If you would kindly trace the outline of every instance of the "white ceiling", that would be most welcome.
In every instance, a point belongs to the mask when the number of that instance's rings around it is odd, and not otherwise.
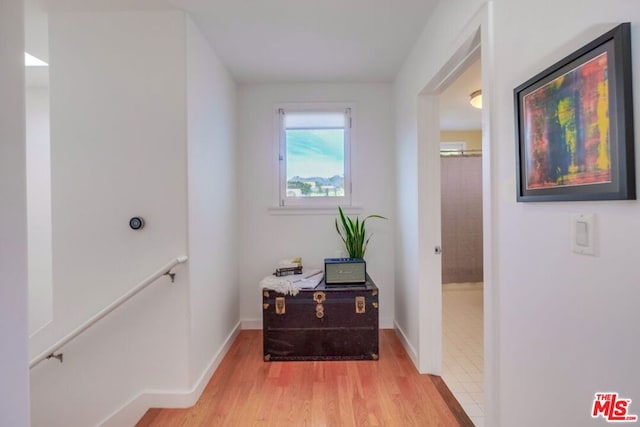
[[[392,82],[423,28],[438,0],[156,0],[27,0],[27,48],[45,60],[48,56],[46,45],[46,24],[38,10],[51,11],[91,11],[160,9],[177,8],[187,11],[205,34],[224,64],[239,83],[370,82]],[[465,72],[441,95],[441,120],[443,129],[480,129],[480,112],[468,105],[468,94],[480,87],[480,68],[478,62]],[[27,79],[46,86],[43,76],[32,76]],[[43,74],[44,70],[32,70],[29,74]]]
[[[193,0],[40,0],[46,10],[107,10],[179,8],[188,11],[207,37],[223,62],[237,81],[241,83],[322,82],[391,82],[422,30],[428,17],[438,0]]]
[[[481,110],[472,107],[469,102],[469,97],[472,92],[481,89],[481,62],[479,58],[473,63],[454,81],[442,92],[439,99],[440,107],[440,119],[441,129],[450,131],[457,130],[481,130]]]
[[[437,0],[269,0],[220,0],[216,1],[188,0],[171,0],[172,3],[190,12],[213,45],[218,54],[234,76],[240,83],[253,82],[388,82],[392,81],[423,28]]]

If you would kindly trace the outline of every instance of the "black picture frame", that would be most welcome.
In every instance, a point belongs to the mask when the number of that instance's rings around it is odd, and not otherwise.
[[[514,95],[517,150],[517,202],[527,202],[599,200],[636,200],[630,23],[622,23],[514,89]]]

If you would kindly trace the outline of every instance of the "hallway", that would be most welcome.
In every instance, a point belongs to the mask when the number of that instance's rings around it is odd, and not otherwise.
[[[241,332],[195,406],[187,409],[151,409],[136,426],[140,427],[157,426],[312,426],[372,426],[376,425],[395,426],[473,426],[439,377],[419,375],[392,329],[380,330],[380,358],[379,362],[361,361],[327,362],[263,362],[261,355],[262,331],[246,330]]]

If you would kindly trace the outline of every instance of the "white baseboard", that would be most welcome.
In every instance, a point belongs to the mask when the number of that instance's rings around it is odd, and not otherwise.
[[[197,402],[208,383],[241,330],[241,324],[239,321],[225,340],[223,344],[191,389],[187,390],[145,390],[136,396],[97,425],[104,427],[118,427],[135,425],[146,412],[149,409],[154,407],[161,408],[187,408],[192,406]]]
[[[414,364],[415,368],[419,370],[418,365],[418,356],[416,351],[408,339],[406,335],[400,326],[394,320],[394,323],[396,334],[399,338],[405,350]]]

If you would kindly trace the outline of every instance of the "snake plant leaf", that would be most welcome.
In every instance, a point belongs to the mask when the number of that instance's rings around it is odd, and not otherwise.
[[[334,219],[336,230],[341,238],[350,257],[355,258],[363,258],[369,243],[371,236],[366,237],[366,221],[370,218],[387,219],[386,217],[375,214],[369,215],[361,221],[357,216],[354,222],[352,218],[345,215],[341,207],[338,207],[340,220],[340,224],[338,223],[338,219]]]
[[[339,228],[337,219],[335,219],[335,227],[337,232],[344,243],[346,244],[346,239],[343,235],[342,231]]]

